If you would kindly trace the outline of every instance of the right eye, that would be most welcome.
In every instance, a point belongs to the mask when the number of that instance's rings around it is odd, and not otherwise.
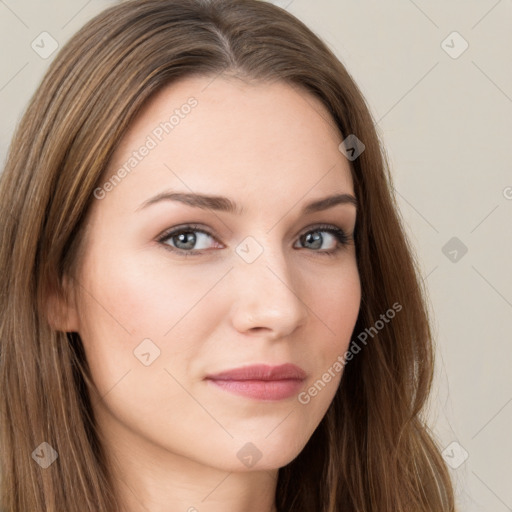
[[[207,231],[196,225],[186,225],[181,227],[173,228],[165,232],[159,237],[158,242],[162,243],[168,249],[186,256],[191,255],[200,255],[202,250],[208,249],[208,238],[215,240],[215,238]],[[195,246],[199,243],[200,247]]]

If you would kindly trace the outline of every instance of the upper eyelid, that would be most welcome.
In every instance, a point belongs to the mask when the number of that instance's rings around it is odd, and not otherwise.
[[[193,224],[184,224],[186,225],[169,228],[162,232],[157,238],[157,240],[162,240],[170,237],[173,233],[177,233],[185,231],[195,231],[203,233],[208,235],[217,240],[217,237],[207,229],[200,226],[197,226]]]
[[[210,229],[199,224],[193,223],[189,223],[191,224],[186,224],[174,226],[163,231],[160,236],[165,236],[170,233],[189,230],[202,232],[214,237],[215,236]],[[312,224],[303,228],[301,231],[301,233],[307,232],[314,229],[318,229],[335,228],[346,232],[346,229],[342,227],[335,224],[327,223],[321,223]]]

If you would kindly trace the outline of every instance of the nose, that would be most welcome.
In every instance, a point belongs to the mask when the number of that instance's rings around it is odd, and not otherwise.
[[[238,257],[230,278],[235,280],[232,310],[232,325],[240,332],[260,333],[270,339],[277,339],[289,335],[306,321],[308,309],[301,294],[300,283],[300,274],[293,271],[281,252],[270,250],[266,247],[260,256],[254,261],[250,263]]]

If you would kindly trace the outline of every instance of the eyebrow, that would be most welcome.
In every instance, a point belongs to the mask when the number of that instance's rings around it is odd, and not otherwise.
[[[239,215],[243,212],[243,209],[230,199],[223,196],[199,194],[195,193],[186,193],[167,191],[159,194],[143,202],[136,210],[137,211],[162,201],[177,201],[193,207],[204,209],[209,209]],[[353,195],[345,193],[340,193],[309,202],[302,208],[302,214],[310,214],[328,209],[340,204],[346,204],[353,205],[357,210],[358,204],[356,199]]]

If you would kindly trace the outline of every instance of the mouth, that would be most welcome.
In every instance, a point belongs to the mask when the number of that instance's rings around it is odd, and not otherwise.
[[[295,395],[299,392],[307,376],[303,369],[293,364],[284,364],[279,366],[261,365],[253,365],[224,371],[213,375],[209,375],[204,379],[220,389],[224,391],[254,399],[270,401],[283,400]]]

